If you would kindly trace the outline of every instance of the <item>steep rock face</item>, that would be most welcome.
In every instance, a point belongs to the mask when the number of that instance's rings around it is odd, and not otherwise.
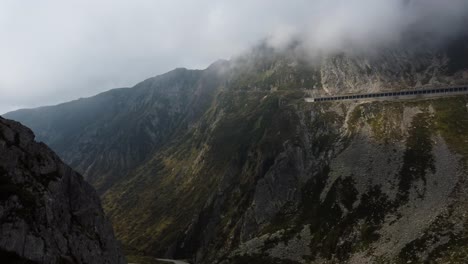
[[[265,45],[260,45],[250,52],[236,58],[232,62],[233,71],[229,78],[229,85],[231,89],[252,91],[283,90],[300,89],[316,95],[331,94],[364,93],[393,90],[410,89],[418,87],[445,86],[464,84],[468,81],[468,64],[466,60],[468,49],[468,37],[461,36],[443,44],[431,44],[429,39],[426,43],[413,40],[402,41],[399,45],[377,48],[363,52],[344,52],[311,57],[298,45],[279,52]]]
[[[322,62],[321,73],[322,86],[327,93],[336,94],[345,91],[349,93],[377,92],[384,90],[392,90],[409,89],[417,87],[431,87],[456,85],[466,83],[468,79],[467,61],[460,58],[465,57],[468,46],[468,38],[463,38],[443,47],[416,47],[406,46],[394,48],[381,49],[377,52],[364,55],[349,55],[343,54],[324,58]]]
[[[305,104],[300,97],[289,94],[254,95],[242,93],[227,93],[218,97],[215,110],[183,141],[155,157],[152,162],[141,167],[136,174],[104,195],[104,202],[114,220],[118,219],[116,228],[123,239],[136,249],[179,258],[193,258],[198,263],[248,263],[258,261],[269,263],[374,263],[378,261],[389,263],[435,259],[462,263],[467,256],[463,242],[466,237],[466,219],[461,208],[466,207],[465,181],[467,176],[468,124],[467,97],[400,102],[366,103]],[[133,219],[128,215],[141,215],[140,219]]]
[[[360,105],[353,103],[323,104],[304,108],[295,115],[303,118],[303,127],[296,132],[296,136],[283,142],[283,148],[277,155],[273,164],[264,176],[260,175],[248,205],[231,214],[226,203],[239,205],[229,193],[220,194],[206,205],[194,230],[201,229],[192,241],[202,240],[208,234],[219,231],[211,236],[210,242],[197,250],[197,256],[207,263],[215,260],[208,258],[215,256],[227,263],[366,263],[400,263],[433,261],[437,263],[465,263],[467,258],[464,242],[467,237],[467,219],[463,212],[467,205],[466,189],[468,142],[468,120],[467,97],[408,102],[364,103]],[[213,220],[229,218],[229,225]],[[187,241],[179,245],[184,249]],[[206,248],[215,250],[207,254]]]
[[[112,227],[104,215],[99,199],[93,188],[83,180],[81,176],[66,165],[45,145],[34,141],[34,134],[27,128],[16,122],[0,118],[0,244],[0,254],[2,261],[12,261],[12,263],[53,263],[126,263],[118,244],[114,237]]]
[[[310,61],[293,49],[279,52],[264,46],[229,62],[219,62],[197,76],[181,96],[168,99],[167,94],[178,93],[177,84],[189,71],[178,72],[163,85],[123,90],[129,103],[117,108],[124,114],[141,105],[143,112],[154,111],[154,115],[125,130],[119,126],[111,128],[104,138],[94,138],[86,131],[92,126],[97,134],[107,130],[107,121],[112,120],[119,124],[139,120],[140,112],[126,119],[113,112],[98,122],[91,118],[80,124],[72,134],[81,134],[82,138],[55,145],[58,138],[71,136],[69,131],[56,124],[68,119],[57,115],[60,107],[15,112],[6,115],[31,124],[34,130],[44,132],[44,140],[61,149],[59,153],[87,175],[88,179],[99,187],[104,182],[103,203],[113,222],[117,235],[131,251],[153,255],[192,259],[197,263],[392,263],[434,259],[441,263],[466,259],[465,194],[467,134],[466,96],[442,99],[369,103],[332,103],[306,104],[303,99],[306,93],[333,94],[411,88],[422,85],[450,85],[466,81],[466,40],[444,47],[408,50],[401,47],[382,51],[376,54],[342,54]],[[133,157],[133,147],[145,156],[118,170],[84,161],[116,156],[111,163],[121,167],[123,157]],[[141,134],[163,134],[161,144],[155,145]],[[160,123],[152,127],[146,127],[163,115],[171,116],[169,127]],[[94,166],[107,172],[111,177],[98,179]],[[97,115],[104,111],[106,104],[101,104],[91,112]],[[172,107],[180,104],[180,110],[174,119]],[[70,110],[68,118],[72,120],[81,116]],[[168,100],[166,107],[156,107],[162,100]],[[100,95],[92,99],[83,99],[83,104],[104,96]],[[110,141],[117,144],[103,146],[99,144]],[[110,93],[122,94],[119,90]]]

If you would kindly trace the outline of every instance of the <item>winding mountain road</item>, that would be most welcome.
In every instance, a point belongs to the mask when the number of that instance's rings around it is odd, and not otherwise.
[[[425,97],[436,96],[446,96],[462,94],[468,94],[468,85],[462,85],[464,86],[447,87],[424,89],[419,89],[400,91],[375,93],[357,94],[340,95],[325,97],[321,97],[305,98],[306,102],[327,102],[332,101],[355,100],[362,100],[360,99],[369,100],[377,100],[381,99],[386,98],[396,99]]]

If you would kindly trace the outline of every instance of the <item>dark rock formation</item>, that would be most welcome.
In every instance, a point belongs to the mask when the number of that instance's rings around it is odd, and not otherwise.
[[[82,177],[61,161],[45,144],[35,142],[33,132],[19,123],[0,118],[0,263],[58,263],[115,264],[126,263],[114,236],[112,227],[106,218],[101,207],[99,198],[92,187],[84,181]]]

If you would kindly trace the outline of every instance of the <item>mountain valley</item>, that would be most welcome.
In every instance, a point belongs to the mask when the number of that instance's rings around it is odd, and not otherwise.
[[[304,97],[402,90],[468,84],[468,38],[460,38],[441,46],[422,46],[406,44],[396,47],[386,47],[370,55],[345,53],[309,58],[296,45],[279,50],[264,44],[228,61],[217,61],[204,70],[178,69],[144,81],[131,88],[116,89],[94,96],[54,106],[20,110],[2,115],[32,128],[39,140],[50,146],[58,155],[97,189],[105,210],[128,254],[190,260],[194,263],[464,263],[468,260],[468,189],[468,95],[434,98],[421,98],[408,100],[323,102],[307,103]]]

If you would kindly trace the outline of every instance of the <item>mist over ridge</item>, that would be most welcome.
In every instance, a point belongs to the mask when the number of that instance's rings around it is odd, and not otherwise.
[[[440,1],[436,0],[316,0],[312,1],[296,0],[286,2],[278,0],[237,1],[233,2],[207,0],[197,1],[179,0],[167,2],[142,0],[132,1],[74,1],[66,3],[50,0],[39,3],[33,2],[3,1],[0,5],[0,32],[8,41],[0,43],[0,54],[3,58],[0,64],[0,113],[19,108],[54,104],[92,95],[117,87],[130,87],[142,80],[168,71],[176,67],[205,68],[217,59],[234,57],[248,50],[266,38],[271,47],[282,48],[297,40],[301,41],[301,49],[310,56],[347,51],[360,52],[390,46],[415,35],[424,36],[428,43],[440,43],[463,32],[468,12],[468,2],[461,0]]]

